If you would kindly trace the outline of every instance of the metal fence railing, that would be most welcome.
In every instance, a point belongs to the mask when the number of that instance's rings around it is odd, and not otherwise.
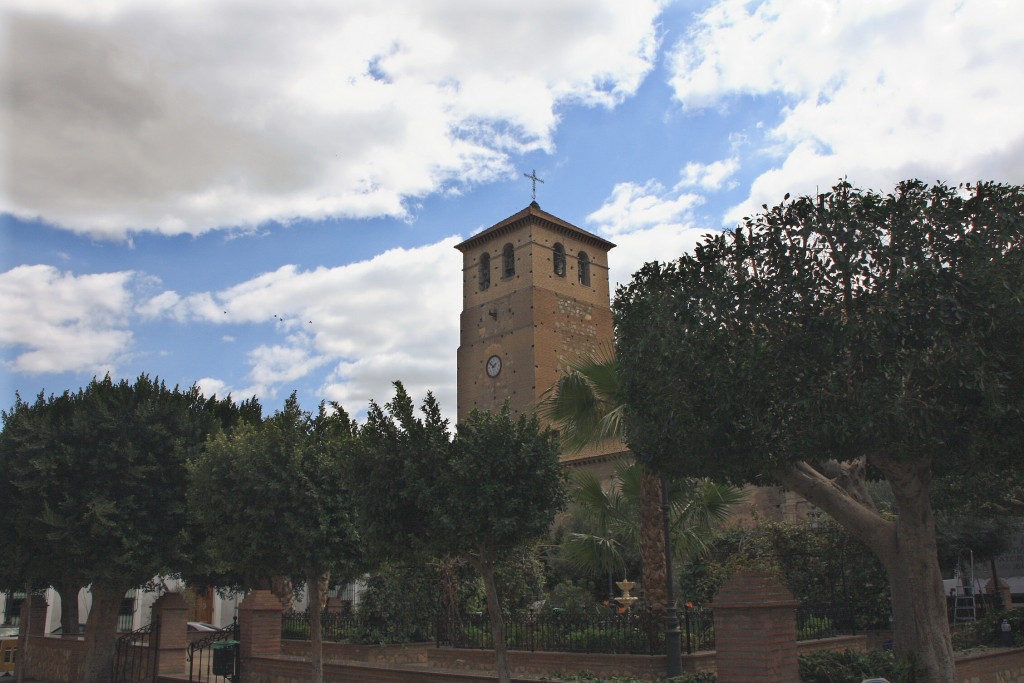
[[[797,609],[797,640],[801,641],[833,637],[841,635],[851,635],[857,632],[853,611],[849,608],[836,605],[826,606],[800,605]]]
[[[664,638],[661,622],[655,623],[639,612],[620,614],[580,614],[519,612],[504,615],[508,649],[517,650],[625,654],[655,654],[664,652]],[[474,613],[443,620],[438,629],[439,644],[468,649],[490,649],[493,645],[489,618],[486,613]]]
[[[691,604],[687,604],[680,612],[680,628],[681,650],[688,654],[701,651],[715,650],[715,640],[713,616],[711,608]]]
[[[187,648],[186,658],[190,683],[221,683],[240,680],[241,672],[240,646],[241,630],[236,617],[232,624],[190,643]]]
[[[607,612],[569,613],[556,610],[542,613],[527,611],[508,613],[503,616],[508,648],[514,650],[625,654],[664,654],[664,622],[660,617],[653,620],[639,610],[622,614]],[[438,646],[471,649],[490,649],[493,645],[489,616],[478,612],[443,616],[435,620],[433,638]],[[801,606],[797,611],[797,640],[807,640],[854,633],[853,618],[849,610]],[[712,608],[688,604],[678,610],[681,651],[689,654],[715,649],[715,632]],[[402,642],[399,638],[389,639],[380,625],[368,625],[355,614],[323,613],[322,618],[322,639],[335,642]],[[286,612],[282,618],[282,639],[309,640],[309,618],[305,612]]]
[[[111,680],[115,683],[139,683],[148,682],[155,683],[157,675],[156,662],[157,652],[159,645],[160,623],[159,617],[155,616],[151,623],[138,629],[119,636],[115,644],[115,650]]]

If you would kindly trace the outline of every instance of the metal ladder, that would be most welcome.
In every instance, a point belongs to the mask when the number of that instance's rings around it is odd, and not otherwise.
[[[966,549],[959,552],[954,576],[957,580],[954,598],[954,623],[963,623],[977,621],[977,606],[974,593],[976,588],[974,574],[973,551]],[[964,572],[965,558],[968,572]]]

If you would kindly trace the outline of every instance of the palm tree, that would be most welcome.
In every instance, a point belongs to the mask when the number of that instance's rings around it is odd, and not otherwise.
[[[597,352],[578,356],[568,362],[568,371],[546,393],[539,406],[539,415],[559,425],[564,445],[568,450],[578,452],[588,444],[609,438],[624,436],[623,417],[624,409],[619,378],[618,365],[613,346],[601,346]],[[662,530],[661,483],[658,477],[644,473],[640,482],[640,545],[643,583],[647,608],[654,614],[663,613],[666,604],[667,583],[664,534]]]
[[[632,551],[642,545],[640,510],[645,470],[639,463],[619,461],[609,486],[605,486],[592,472],[581,471],[574,475],[571,496],[575,506],[575,516],[582,524],[579,530],[569,532],[561,546],[561,557],[576,570],[610,577],[626,570]],[[745,498],[744,492],[734,487],[717,484],[705,479],[687,479],[669,484],[670,535],[674,557],[681,561],[705,554],[716,525],[728,516],[731,506],[742,502]]]
[[[609,598],[613,598],[613,576],[625,577],[626,569],[630,561],[630,551],[638,546],[634,523],[631,519],[630,507],[635,501],[626,500],[622,493],[621,478],[616,476],[611,486],[605,486],[597,476],[588,471],[580,471],[573,474],[570,495],[573,506],[573,526],[561,544],[559,555],[577,572],[607,577]]]
[[[667,577],[661,479],[635,464],[617,469],[613,486],[606,493],[593,475],[584,476],[578,487],[578,501],[593,509],[604,506],[604,524],[587,538],[570,536],[569,553],[579,563],[587,553],[600,558],[602,569],[621,561],[619,547],[630,534],[639,544],[642,566],[642,580],[647,608],[654,617],[663,614],[667,604]],[[612,346],[602,346],[594,353],[581,355],[568,362],[568,371],[545,393],[538,407],[539,416],[559,425],[564,447],[571,452],[580,452],[586,445],[608,438],[624,438],[624,402],[621,395],[618,363]],[[687,480],[670,485],[669,498],[671,510],[672,537],[679,536],[676,552],[699,553],[713,524],[728,515],[728,506],[743,501],[743,491],[702,480]],[[627,500],[639,514],[632,516],[621,514]],[[608,531],[617,531],[622,538],[617,539]]]

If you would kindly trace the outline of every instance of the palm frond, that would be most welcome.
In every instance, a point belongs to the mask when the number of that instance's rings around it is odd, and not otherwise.
[[[537,408],[539,416],[559,426],[564,448],[579,452],[589,443],[623,434],[621,397],[618,376],[618,364],[612,347],[601,347],[595,354],[580,354],[567,362],[568,372],[558,379],[542,396]]]
[[[595,574],[616,573],[624,568],[625,564],[622,551],[622,544],[613,538],[583,533],[570,533],[562,544],[561,555],[571,567],[578,571]]]

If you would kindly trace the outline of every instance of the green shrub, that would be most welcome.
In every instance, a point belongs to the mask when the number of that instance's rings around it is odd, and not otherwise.
[[[438,578],[436,569],[429,566],[403,566],[394,565],[381,567],[367,579],[366,589],[361,595],[357,610],[360,625],[353,637],[357,642],[370,643],[393,643],[429,641],[434,639]]]
[[[310,636],[310,628],[308,622],[290,623],[285,623],[282,627],[282,639],[309,640]]]
[[[898,660],[890,653],[880,651],[856,652],[848,651],[822,651],[799,656],[799,676],[802,683],[860,683],[867,678],[884,677],[892,683],[915,683],[916,679],[914,668],[909,660]]]
[[[891,609],[888,578],[879,560],[861,543],[851,537],[832,520],[823,519],[816,526],[762,521],[755,528],[736,528],[725,530],[709,544],[709,554],[683,564],[680,568],[681,577],[680,596],[685,603],[710,604],[720,587],[729,576],[742,569],[766,570],[778,576],[797,599],[806,604],[823,605],[849,605],[854,626],[859,630],[888,627]]]
[[[952,629],[954,650],[965,650],[977,647],[997,647],[1002,645],[1002,637],[1001,624],[1004,619],[1010,623],[1012,632],[1014,636],[1015,645],[1024,645],[1024,610],[1015,609],[992,612],[974,622],[958,625]]]
[[[833,625],[831,620],[826,617],[809,616],[798,627],[798,640],[807,640],[824,638],[829,637],[833,634]]]

